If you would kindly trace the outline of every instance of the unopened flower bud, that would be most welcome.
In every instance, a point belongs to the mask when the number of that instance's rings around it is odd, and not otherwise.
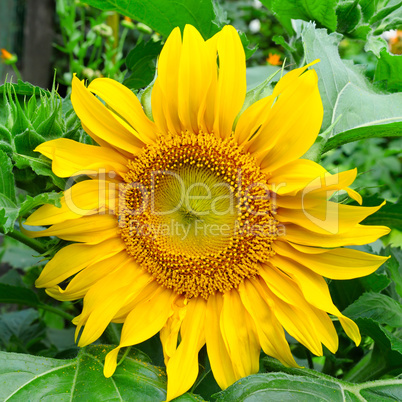
[[[110,37],[113,35],[113,31],[111,27],[106,24],[102,23],[93,27],[92,30],[98,35],[105,38]]]

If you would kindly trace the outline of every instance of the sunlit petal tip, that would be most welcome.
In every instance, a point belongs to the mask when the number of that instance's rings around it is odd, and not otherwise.
[[[117,367],[117,357],[121,347],[117,347],[111,351],[106,355],[103,373],[106,378],[110,378],[114,373]]]
[[[317,59],[313,61],[305,66],[306,68],[307,66],[307,68],[312,66],[322,61],[319,59]]]

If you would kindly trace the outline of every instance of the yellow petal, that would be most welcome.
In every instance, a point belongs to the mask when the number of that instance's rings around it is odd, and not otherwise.
[[[157,78],[152,88],[151,105],[153,118],[160,132],[165,134],[169,132],[169,129],[165,118],[167,105],[160,87],[160,83]]]
[[[301,264],[322,276],[333,279],[351,279],[371,274],[386,261],[390,257],[385,257],[373,255],[356,250],[344,248],[334,249],[319,249],[311,247],[303,248],[303,252],[298,250],[301,246],[287,244],[283,242],[275,242],[273,248],[277,254],[295,261]],[[305,253],[308,251],[312,252],[309,254]]]
[[[272,191],[279,195],[289,194],[293,195],[297,192],[303,189],[314,180],[323,176],[328,173],[325,168],[314,162],[306,159],[299,159],[292,161],[272,172],[272,175],[268,182],[272,187]]]
[[[174,292],[161,286],[154,281],[147,285],[149,287],[153,287],[154,289],[153,293],[148,297],[141,300],[132,310],[125,321],[123,326],[120,345],[120,347],[134,345],[143,342],[159,332],[166,322],[169,317],[173,314],[172,303],[176,295]]]
[[[84,216],[91,215],[101,212],[106,211],[107,208],[114,209],[116,194],[116,184],[103,180],[87,180],[77,183],[64,192],[64,196],[61,199],[61,207],[59,208],[53,205],[47,204],[41,207],[37,210],[26,220],[25,225],[34,226],[51,225],[63,222],[67,220],[80,218]]]
[[[72,83],[71,101],[73,105],[75,112],[82,122],[89,130],[88,134],[95,133],[96,136],[115,147],[129,152],[135,154],[141,150],[145,144],[138,136],[138,133],[119,117],[108,109],[105,105],[90,92],[78,78],[74,76]]]
[[[283,76],[276,85],[274,89],[273,94],[275,97],[279,95],[281,93],[287,88],[292,87],[296,84],[297,80],[301,74],[305,72],[308,68],[320,61],[319,59],[316,60],[300,68],[295,69],[290,71]]]
[[[323,169],[322,174],[317,173],[314,177],[312,174],[300,175],[294,172],[290,171],[288,177],[284,173],[282,177],[271,178],[270,185],[274,195],[276,194],[274,201],[278,207],[286,208],[290,209],[307,210],[314,207],[319,207],[326,204],[327,200],[337,191],[342,190],[346,191],[351,198],[355,200],[360,204],[362,203],[362,198],[357,192],[347,187],[352,184],[355,179],[357,172],[356,168],[351,170],[331,175]]]
[[[240,116],[235,129],[235,133],[234,137],[238,144],[241,145],[243,144],[255,135],[255,134],[261,127],[267,118],[270,112],[271,107],[275,99],[275,95],[271,95],[257,101],[247,108]]]
[[[384,226],[367,226],[359,224],[349,230],[348,231],[336,234],[327,234],[317,233],[306,229],[298,225],[292,224],[285,224],[285,235],[277,239],[280,241],[295,243],[303,245],[321,247],[336,247],[352,245],[362,245],[374,242],[379,238],[389,233],[390,229]]]
[[[292,367],[298,367],[291,353],[289,345],[286,340],[284,331],[282,326],[276,318],[271,309],[270,303],[262,296],[263,292],[258,280],[245,280],[239,287],[239,293],[243,303],[247,310],[254,320],[257,330],[260,343],[265,353],[280,360],[284,365]]]
[[[125,249],[117,254],[98,262],[92,264],[85,268],[73,277],[67,286],[64,290],[58,286],[56,286],[46,289],[46,293],[57,300],[64,301],[70,301],[83,298],[92,285],[104,277],[118,268],[129,259],[129,258]]]
[[[88,244],[96,244],[118,235],[118,221],[116,216],[112,215],[91,215],[72,220],[70,220],[55,224],[46,230],[34,232],[29,232],[30,237],[56,236],[64,240],[79,242],[84,242]]]
[[[225,389],[237,380],[230,357],[223,339],[220,327],[220,319],[223,301],[222,298],[222,294],[218,292],[208,298],[207,305],[205,326],[206,342],[208,355],[211,367],[214,377],[218,384],[223,389]]]
[[[230,137],[234,120],[241,109],[246,95],[246,67],[244,50],[237,32],[233,26],[225,26],[217,38],[217,47],[219,59],[219,73],[216,96],[215,113],[214,132],[218,137],[225,138]]]
[[[384,203],[376,207],[365,207],[345,205],[329,201],[315,206],[305,208],[301,210],[280,208],[275,218],[280,222],[288,222],[297,224],[311,231],[323,234],[333,234],[344,233],[353,228],[368,216],[380,209]]]
[[[260,345],[258,339],[255,326],[249,314],[243,305],[237,290],[236,289],[224,293],[223,298],[223,304],[220,321],[220,326],[224,341],[233,365],[235,374],[238,379],[249,375],[258,372],[259,366]]]
[[[317,60],[301,68],[295,69],[289,72],[283,77],[279,81],[275,87],[273,93],[269,96],[258,101],[253,104],[242,113],[237,124],[234,137],[240,145],[241,144],[253,137],[258,129],[265,126],[267,122],[271,119],[271,114],[272,112],[271,107],[278,95],[279,95],[287,89],[294,87],[299,76],[310,66],[316,63],[319,60]],[[269,136],[267,136],[267,140],[269,141]]]
[[[299,77],[293,87],[287,88],[279,97],[273,106],[270,118],[258,132],[256,136],[250,141],[249,152],[256,153],[256,157],[264,171],[271,172],[291,161],[297,159],[305,153],[311,146],[314,142],[321,126],[323,115],[323,109],[317,83],[318,79],[314,70],[310,70]]]
[[[47,263],[39,277],[35,282],[35,286],[39,288],[46,287],[51,287],[59,283],[78,272],[87,266],[101,260],[105,259],[114,255],[125,248],[124,242],[119,238],[114,238],[95,245],[79,244],[74,244],[66,246],[56,253],[54,257]]]
[[[104,372],[105,377],[112,376],[116,368],[117,363],[116,361],[119,350],[123,347],[134,345],[144,341],[156,334],[163,326],[172,313],[172,309],[171,304],[175,296],[173,292],[163,288],[155,282],[153,282],[147,286],[152,288],[153,290],[148,298],[142,300],[130,313],[125,320],[122,331],[120,345],[107,354],[105,361]]]
[[[90,175],[113,172],[121,176],[128,171],[127,164],[127,159],[113,149],[100,146],[95,146],[84,144],[68,139],[61,138],[43,143],[34,150],[40,152],[53,161],[52,165],[52,169],[55,174],[60,177],[68,177],[85,174]]]
[[[180,79],[178,66],[180,62],[182,50],[182,43],[180,30],[177,26],[170,34],[161,52],[158,62],[158,75],[156,82],[159,90],[158,97],[155,101],[163,102],[163,115],[159,113],[154,116],[156,124],[160,127],[166,125],[169,131],[172,133],[180,134],[183,128],[180,122],[178,111],[178,91]],[[159,119],[165,120],[166,123],[159,122]],[[154,104],[154,99],[152,99],[152,107]],[[153,92],[152,98],[155,96]]]
[[[319,275],[304,267],[295,261],[276,255],[271,258],[272,264],[278,267],[295,281],[298,285],[307,301],[314,306],[338,317],[347,335],[358,345],[361,339],[359,330],[357,326],[353,321],[341,314],[341,313],[333,303],[329,292],[327,284],[323,278]]]
[[[210,84],[209,88],[205,88],[206,95],[205,104],[204,116],[199,115],[199,123],[201,127],[205,132],[212,133],[213,131],[215,116],[216,95],[217,91],[218,79],[217,51],[217,45],[218,37],[223,33],[221,31],[217,33],[211,38],[205,42],[206,48],[207,60],[210,64],[211,71],[212,71]]]
[[[309,323],[310,327],[314,329],[318,338],[331,352],[335,353],[338,348],[338,337],[332,322],[326,313],[324,313],[320,307],[316,308],[308,303],[296,283],[290,278],[272,265],[262,265],[260,269],[260,275],[264,280],[266,285],[279,299],[288,304],[292,305],[292,309],[296,311],[300,316],[300,311],[306,318],[304,321]]]
[[[316,331],[312,330],[310,319],[310,316],[300,309],[284,302],[266,287],[263,288],[266,294],[272,301],[274,305],[274,309],[273,310],[276,317],[288,333],[297,340],[308,348],[313,354],[320,356],[322,355],[322,346],[320,340],[317,335]]]
[[[117,365],[117,360],[118,354],[121,348],[122,347],[118,346],[111,351],[106,355],[103,373],[106,378],[107,378],[111,377],[114,373],[116,369]]]
[[[188,130],[194,133],[198,133],[200,125],[202,128],[202,122],[206,104],[207,90],[210,86],[212,78],[213,69],[216,69],[216,63],[212,64],[207,50],[207,46],[199,32],[192,25],[186,25],[184,31],[182,49],[179,67],[178,98],[178,113],[183,126]]]
[[[107,78],[99,78],[92,81],[88,87],[89,90],[98,96],[115,112],[120,116],[136,131],[137,135],[144,143],[149,144],[153,143],[157,138],[157,128],[154,122],[150,121],[145,114],[140,102],[135,94],[129,89],[115,80]]]
[[[173,314],[170,316],[165,325],[160,332],[160,337],[163,348],[165,366],[167,366],[171,356],[174,354],[177,349],[178,337],[181,325],[186,314],[187,308],[187,302],[183,296],[179,296],[172,304]]]
[[[170,359],[167,368],[168,383],[167,386],[167,401],[171,400],[187,391],[194,383],[197,377],[199,369],[198,366],[198,352],[205,343],[205,323],[206,301],[200,297],[189,300],[185,318],[184,318],[181,331],[182,339],[180,344],[176,351]]]
[[[148,276],[137,264],[127,259],[126,263],[122,264],[119,268],[110,273],[93,285],[84,298],[83,310],[80,316],[80,320],[77,324],[76,334],[78,334],[83,324],[85,326],[79,341],[78,346],[83,347],[97,340],[102,334],[115,315],[126,302],[130,298],[141,290],[139,283],[147,283],[141,279]]]

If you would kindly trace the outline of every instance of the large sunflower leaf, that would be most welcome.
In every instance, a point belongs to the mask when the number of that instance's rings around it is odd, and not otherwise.
[[[112,378],[105,378],[103,374],[104,359],[106,355],[114,347],[105,345],[93,345],[80,350],[76,358],[65,360],[53,359],[21,354],[0,352],[0,400],[8,402],[26,400],[91,401],[109,400],[118,401],[164,401],[166,397],[166,376],[162,368],[152,365],[148,357],[140,351],[133,349],[118,368]],[[185,394],[181,400],[186,401],[194,401],[203,399],[190,394]]]
[[[225,390],[215,395],[218,401],[235,401],[239,400],[260,401],[264,400],[287,401],[291,402],[295,401],[308,402],[312,401],[351,402],[366,400],[374,401],[395,400],[402,400],[402,379],[378,381],[356,384],[345,382],[309,369],[293,369],[284,367],[274,359],[264,358],[263,363],[269,371],[281,371],[264,374],[257,374],[241,379]]]
[[[307,21],[315,21],[321,25],[335,31],[337,24],[337,18],[335,10],[338,0],[262,0],[263,4],[274,13],[290,33],[292,30],[291,19],[301,19]]]
[[[378,401],[391,400],[401,400],[402,396],[402,380],[391,380],[374,382],[359,384],[354,384],[342,382],[334,379],[330,380],[322,378],[317,378],[298,375],[293,375],[282,373],[272,373],[268,374],[258,374],[247,377],[239,381],[224,391],[218,394],[217,401],[227,401],[252,400],[259,401],[266,400],[307,402],[313,401],[352,402],[364,400]]]
[[[164,36],[168,36],[173,29],[177,26],[183,29],[186,24],[190,24],[197,28],[204,38],[208,38],[217,32],[222,24],[221,20],[216,21],[218,14],[215,9],[216,5],[210,0],[177,0],[172,2],[161,0],[86,0],[86,3],[102,10],[116,11],[123,15],[146,24],[154,30]]]
[[[328,34],[325,29],[315,29],[313,24],[305,24],[302,34],[307,63],[320,59],[319,63],[314,66],[319,78],[318,84],[324,108],[324,117],[322,129],[324,131],[334,123],[338,122],[332,129],[330,134],[331,138],[325,146],[325,151],[346,143],[366,138],[402,135],[402,94],[379,94],[375,92],[372,86],[364,77],[358,67],[351,62],[345,61],[340,58],[338,46],[343,36],[337,33]]]

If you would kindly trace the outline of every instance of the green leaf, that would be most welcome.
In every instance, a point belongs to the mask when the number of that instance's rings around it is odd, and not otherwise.
[[[388,7],[382,7],[381,10],[371,17],[370,22],[372,25],[384,19],[390,15],[393,11],[400,9],[402,5],[402,1],[391,5]]]
[[[55,175],[52,170],[51,165],[51,161],[40,157],[36,158],[25,155],[15,154],[14,153],[13,158],[18,168],[22,169],[26,167],[30,167],[37,175],[43,176],[47,176],[51,178],[54,185],[58,187],[59,189],[64,190],[65,188],[66,180]]]
[[[19,153],[30,156],[34,156],[38,155],[34,151],[35,148],[42,143],[45,142],[45,138],[39,134],[33,129],[28,128],[19,134],[15,135],[14,140],[15,148],[17,153]]]
[[[19,216],[24,216],[28,213],[33,209],[40,205],[49,204],[54,205],[61,208],[60,198],[62,197],[62,193],[51,192],[47,193],[43,193],[36,196],[32,197],[28,195],[25,201],[21,205]]]
[[[402,230],[402,209],[401,200],[394,204],[389,201],[379,210],[375,213],[364,220],[363,223],[369,225],[383,225],[400,230]]]
[[[11,202],[16,203],[15,189],[15,185],[12,171],[13,167],[12,163],[9,157],[4,152],[0,151],[0,164],[1,168],[0,173],[0,193],[7,197]]]
[[[372,291],[377,293],[383,290],[389,286],[391,282],[387,275],[383,274],[381,274],[373,273],[369,275],[361,278],[359,278],[360,283],[363,285],[364,289]]]
[[[298,375],[283,373],[278,373],[258,374],[249,376],[238,381],[227,389],[216,395],[218,401],[286,401],[290,402],[295,401],[301,402],[320,401],[342,402],[345,401],[353,402],[362,400],[361,396],[369,398],[377,396],[384,398],[377,400],[400,400],[402,397],[402,380],[388,380],[359,384],[353,384],[344,382],[331,377],[317,374],[312,374],[313,370],[306,370],[296,369],[288,370],[283,367],[283,371],[288,371],[297,372]],[[377,399],[366,399],[374,402]]]
[[[356,301],[351,305],[345,309],[343,313],[350,318],[354,320],[358,318],[369,318],[381,324],[385,324],[391,327],[396,328],[402,327],[402,305],[390,297],[383,294],[370,292],[366,292]]]
[[[280,17],[281,22],[283,22],[286,29],[291,32],[291,19],[301,19],[305,21],[315,21],[324,27],[326,27],[333,31],[335,31],[337,24],[337,18],[335,10],[337,4],[337,0],[263,0],[262,3],[276,15]]]
[[[367,41],[364,47],[365,52],[372,51],[376,57],[380,57],[380,54],[383,49],[387,49],[388,45],[387,43],[382,37],[378,36],[369,35],[367,39]]]
[[[275,35],[272,37],[272,41],[281,46],[285,49],[291,53],[296,52],[296,49],[286,42],[285,38],[281,35]]]
[[[45,334],[43,323],[38,322],[39,316],[38,310],[30,309],[23,310],[0,315],[0,345],[2,344],[8,350],[12,349],[20,351],[26,350],[39,341],[44,338]],[[2,371],[3,362],[0,365],[0,372]]]
[[[372,319],[368,318],[357,318],[355,321],[359,328],[362,335],[367,335],[374,340],[374,348],[368,355],[369,363],[361,368],[359,364],[347,374],[345,379],[349,381],[358,381],[375,379],[395,370],[401,372],[402,366],[402,338],[398,336],[396,331],[392,332]]]
[[[68,360],[57,360],[28,355],[0,352],[0,400],[14,401],[31,400],[61,400],[61,395],[65,395],[62,400],[94,400],[147,401],[163,401],[166,397],[166,378],[162,369],[151,365],[148,357],[141,352],[132,348],[129,354],[117,369],[113,377],[106,379],[103,374],[104,358],[114,346],[97,345],[87,347],[80,350],[76,358]]]
[[[376,10],[377,4],[379,0],[359,0],[359,4],[360,4],[363,16],[363,21],[368,22],[375,12]]]
[[[402,91],[402,55],[392,55],[385,49],[381,51],[379,59],[377,65],[374,78],[375,81],[384,81],[386,88],[390,91]]]
[[[131,71],[131,75],[125,79],[124,84],[125,85],[132,89],[138,89],[146,87],[153,79],[155,74],[155,61],[162,48],[162,42],[157,42],[149,41],[147,42],[141,42],[128,53],[126,60],[127,68]]]
[[[201,396],[189,393],[185,393],[187,394],[182,395],[177,398],[174,399],[175,402],[197,402],[204,401],[204,400]]]
[[[396,291],[401,299],[402,297],[402,250],[399,248],[387,248],[384,253],[392,256],[388,261],[386,268],[389,274],[393,281]],[[389,249],[389,254],[388,252]]]
[[[336,135],[328,140],[325,144],[322,152],[323,154],[329,151],[329,150],[337,148],[344,144],[361,140],[377,137],[377,138],[388,137],[401,137],[401,122],[396,123],[384,124],[369,126],[364,126],[357,128],[352,129]]]
[[[254,95],[253,103],[259,99],[269,95],[272,91],[272,88],[267,88],[272,80],[278,81],[281,75],[280,72],[281,68],[275,66],[267,65],[265,66],[261,66],[247,67],[246,71],[247,89],[249,93],[253,92],[253,94],[258,93],[258,99]],[[270,93],[265,93],[266,89],[270,91]]]
[[[45,94],[50,94],[50,92],[32,84],[28,82],[25,82],[19,79],[18,79],[17,83],[5,83],[4,85],[0,85],[0,94],[7,91],[9,86],[12,86],[14,90],[17,95],[27,96]]]
[[[13,229],[15,221],[18,216],[18,209],[15,191],[15,187],[12,162],[5,152],[0,151],[0,164],[1,168],[0,173],[0,230],[6,233]]]
[[[6,235],[3,240],[4,253],[1,257],[1,262],[6,263],[15,268],[23,269],[24,270],[38,264],[37,253],[32,250],[33,249],[20,242]]]
[[[378,9],[376,13],[370,20],[370,24],[375,28],[374,33],[377,35],[379,35],[385,31],[392,29],[398,29],[402,24],[402,2],[397,0],[389,0],[391,1],[379,2],[378,5]]]
[[[346,0],[348,1],[343,1],[339,3],[336,9],[337,21],[337,31],[343,33],[347,33],[353,30],[358,24],[362,18],[362,14],[360,6],[358,3],[358,0]]]
[[[372,87],[363,76],[357,67],[350,62],[344,61],[339,57],[338,46],[342,36],[336,33],[328,35],[324,29],[314,29],[313,24],[307,24],[302,33],[307,63],[311,62],[319,58],[321,61],[314,66],[319,78],[318,84],[324,108],[323,131],[342,116],[335,126],[332,133],[334,137],[330,139],[324,148],[324,153],[338,144],[354,141],[357,139],[384,136],[384,129],[389,134],[396,136],[402,135],[402,94],[392,94],[388,95],[375,93]],[[342,134],[342,138],[338,139],[337,136]]]
[[[353,83],[361,88],[368,89],[368,83],[357,68],[350,62],[342,60],[339,55],[338,46],[343,36],[337,33],[328,34],[325,29],[315,29],[313,24],[305,24],[302,34],[302,36],[307,64],[320,58],[320,62],[314,65],[314,70],[317,72],[319,79],[318,83],[321,97],[323,102],[324,110],[323,131],[334,122],[333,114],[333,110],[336,105],[340,91],[349,83]]]
[[[30,289],[21,287],[8,285],[6,284],[0,283],[0,303],[14,303],[28,306],[35,307],[39,305],[39,300],[35,292]]]
[[[250,40],[247,38],[246,33],[239,31],[238,32],[239,36],[245,52],[246,61],[247,60],[256,52],[258,48],[258,44],[256,45],[252,48],[250,46]]]
[[[163,36],[168,36],[173,29],[178,26],[183,29],[186,24],[190,24],[197,28],[198,30],[205,39],[209,38],[219,31],[222,22],[220,18],[216,16],[214,6],[212,0],[177,0],[173,2],[161,0],[86,0],[86,3],[92,6],[103,10],[116,11],[135,20],[144,23]]]

